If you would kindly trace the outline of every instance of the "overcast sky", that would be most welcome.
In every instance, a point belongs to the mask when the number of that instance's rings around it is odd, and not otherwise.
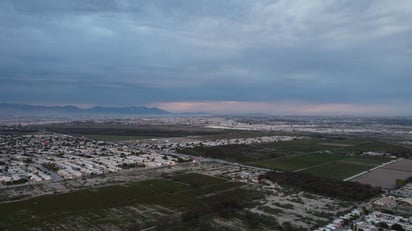
[[[0,102],[51,105],[70,104],[84,106],[102,105],[109,106],[143,105],[156,106],[172,111],[245,112],[265,112],[275,114],[329,114],[412,115],[412,1],[350,0],[323,1],[263,0],[149,0],[145,1],[125,0],[0,0]]]

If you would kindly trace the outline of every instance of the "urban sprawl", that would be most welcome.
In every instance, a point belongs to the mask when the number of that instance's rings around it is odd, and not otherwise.
[[[305,217],[316,220],[319,213],[340,211],[340,215],[329,220],[327,225],[317,228],[318,231],[347,230],[412,230],[412,183],[408,182],[395,188],[391,187],[383,188],[383,192],[380,196],[354,206],[343,206],[329,198],[312,196],[304,192],[288,193],[287,189],[269,180],[261,180],[260,176],[270,171],[269,169],[210,158],[181,154],[177,151],[181,148],[190,148],[202,146],[213,147],[241,144],[256,144],[282,142],[312,138],[301,135],[291,136],[263,136],[244,138],[216,139],[166,138],[139,140],[123,142],[103,141],[81,136],[75,136],[43,131],[29,134],[0,134],[0,190],[9,190],[15,193],[19,191],[19,187],[27,185],[38,185],[97,176],[107,174],[120,173],[131,169],[154,170],[158,168],[171,170],[189,167],[195,171],[208,175],[226,178],[235,181],[244,182],[253,187],[266,192],[265,201],[258,207],[251,208],[252,212],[275,218],[287,222],[293,223],[294,218]],[[317,127],[307,125],[294,127],[289,125],[259,124],[229,119],[212,119],[207,121],[195,122],[207,128],[251,130],[289,130],[312,131]],[[391,160],[375,168],[361,173],[349,179],[358,182],[367,181],[370,174],[374,174],[379,171],[401,171],[410,173],[411,160],[396,157],[395,154],[366,151],[361,156],[389,157]],[[317,132],[361,132],[361,128],[349,128],[345,130],[338,128],[324,128]],[[284,213],[270,214],[275,210],[282,210]],[[300,227],[305,227],[304,223],[295,222]],[[176,123],[165,119],[163,123]],[[382,132],[383,128],[371,132]],[[409,134],[406,130],[400,134]]]

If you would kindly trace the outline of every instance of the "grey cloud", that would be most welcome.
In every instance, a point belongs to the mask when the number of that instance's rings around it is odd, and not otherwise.
[[[64,0],[22,1],[5,0],[0,3],[0,80],[3,100],[29,103],[30,99],[48,101],[51,97],[56,101],[97,104],[144,104],[158,101],[223,100],[248,100],[263,101],[297,99],[318,102],[377,102],[381,101],[402,102],[412,99],[408,86],[412,86],[412,39],[412,3],[408,1],[300,1],[281,0],[235,1],[206,0],[202,1],[177,1],[82,0],[68,1]],[[51,92],[50,85],[57,90]]]

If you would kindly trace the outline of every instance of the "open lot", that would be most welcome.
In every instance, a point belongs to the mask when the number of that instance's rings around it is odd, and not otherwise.
[[[412,176],[412,160],[405,159],[401,159],[396,162],[389,164],[360,176],[351,180],[352,181],[379,187],[386,188],[394,188],[395,186],[396,179],[405,179]]]

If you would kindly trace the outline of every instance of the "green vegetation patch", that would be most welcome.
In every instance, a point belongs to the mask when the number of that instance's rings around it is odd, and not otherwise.
[[[213,147],[199,146],[192,148],[183,148],[177,151],[179,152],[191,155],[198,156],[221,159],[236,162],[248,163],[253,162],[257,162],[257,164],[262,164],[261,160],[269,160],[275,158],[279,158],[291,156],[297,156],[309,154],[329,154],[327,153],[338,155],[358,155],[364,152],[371,151],[379,152],[398,153],[408,152],[409,150],[399,146],[377,142],[348,139],[328,139],[313,138],[309,139],[300,139],[283,142],[278,142],[244,145],[246,144],[238,144],[218,146]],[[291,166],[287,170],[299,169],[312,164],[299,164],[300,161],[298,157],[295,163],[291,163]],[[315,157],[319,163],[323,162],[322,158],[340,158],[333,156],[320,155]],[[295,159],[287,159],[287,161],[292,161]],[[271,164],[276,165],[276,161]],[[277,168],[276,166],[272,168]]]
[[[306,168],[317,165],[329,162],[341,160],[347,158],[342,155],[338,155],[319,153],[314,153],[312,154],[301,155],[295,156],[291,156],[258,161],[249,163],[249,164],[257,166],[271,169],[275,169],[293,171]]]
[[[294,154],[303,154],[325,149],[322,147],[313,146],[317,143],[310,139],[302,139],[300,140],[296,140],[284,142],[265,143],[257,144],[237,144],[208,147],[204,146],[199,146],[192,148],[183,148],[178,150],[178,152],[187,154],[191,155],[214,158],[227,160],[237,162],[247,162],[286,156]]]
[[[267,160],[252,162],[249,164],[261,167],[278,170],[295,171],[300,171],[318,176],[336,179],[344,179],[375,167],[381,165],[382,163],[390,161],[390,158],[384,157],[353,157],[336,154],[316,154],[310,154],[298,156],[293,156],[281,158],[275,158]]]
[[[247,164],[270,169],[292,171],[301,171],[319,176],[335,179],[344,179],[382,164],[391,160],[387,157],[370,157],[360,156],[361,153],[369,151],[395,153],[400,153],[405,150],[404,148],[394,145],[370,141],[346,139],[327,139],[315,138],[313,139],[301,139],[284,142],[280,142],[257,144],[245,145],[241,144],[237,145],[228,145],[212,147],[198,146],[199,147],[181,149],[177,151],[187,154],[206,157],[222,159],[230,161],[246,163]]]
[[[59,169],[59,167],[54,163],[43,163],[42,166],[52,171],[57,172]]]
[[[226,180],[219,178],[211,176],[195,173],[189,173],[187,174],[179,175],[172,178],[175,180],[189,185],[193,187],[198,187],[226,182]]]
[[[61,194],[39,197],[28,200],[4,204],[0,204],[0,224],[29,221],[34,216],[37,218],[45,218],[58,217],[64,215],[90,210],[96,210],[109,208],[119,206],[138,204],[157,204],[172,207],[184,207],[200,203],[183,196],[177,192],[187,190],[191,187],[166,180],[152,180],[142,182],[130,184],[126,186],[111,186],[88,190],[82,190],[70,193]]]
[[[232,182],[225,182],[217,184],[211,185],[206,185],[206,186],[195,189],[190,190],[183,192],[182,193],[195,196],[207,196],[216,194],[224,191],[236,189],[245,184],[241,182],[230,181]]]
[[[115,123],[105,123],[103,124],[91,122],[72,122],[74,123],[40,125],[35,127],[40,130],[46,129],[45,130],[58,133],[81,136],[86,136],[95,139],[109,141],[116,141],[142,139],[175,137],[200,136],[205,138],[210,137],[210,139],[217,138],[215,139],[235,138],[254,137],[258,136],[273,135],[273,132],[247,131],[224,129],[205,128],[191,125],[135,125]]]
[[[347,182],[321,177],[299,172],[300,173],[292,172],[280,172],[272,171],[262,176],[262,178],[268,179],[281,185],[291,186],[296,188],[302,190],[340,199],[349,200],[362,201],[368,199],[377,195],[380,193],[380,189],[371,186],[353,182]]]
[[[317,167],[306,170],[308,172],[320,176],[324,176],[337,179],[344,179],[352,176],[364,171],[371,169],[391,160],[390,158],[386,157],[349,157],[347,158],[333,163],[329,163],[324,166]],[[327,173],[328,169],[334,174]]]
[[[111,142],[122,141],[134,140],[147,139],[151,138],[153,137],[137,136],[118,135],[93,135],[87,134],[85,136],[91,139],[97,140],[100,141],[113,141]]]
[[[304,171],[301,172],[312,174],[318,176],[330,178],[343,180],[344,179],[370,169],[374,166],[366,165],[353,164],[337,161],[337,162],[329,163],[304,170]]]
[[[26,229],[30,227],[45,227],[49,224],[58,224],[54,221],[68,222],[67,218],[74,219],[86,219],[89,223],[94,221],[97,223],[112,222],[101,218],[104,217],[112,217],[107,214],[112,214],[114,217],[113,211],[118,211],[130,206],[147,205],[158,205],[168,208],[172,208],[183,211],[192,208],[201,208],[206,211],[210,212],[218,211],[209,207],[221,206],[227,203],[243,204],[251,200],[239,197],[242,201],[235,201],[219,194],[226,195],[228,189],[235,192],[239,195],[243,195],[242,183],[230,182],[219,178],[193,173],[181,175],[176,177],[175,181],[169,180],[149,180],[120,186],[118,185],[92,189],[82,190],[68,193],[44,196],[22,201],[0,204],[0,230],[6,229],[13,230]],[[213,201],[208,199],[210,193],[213,193]]]

